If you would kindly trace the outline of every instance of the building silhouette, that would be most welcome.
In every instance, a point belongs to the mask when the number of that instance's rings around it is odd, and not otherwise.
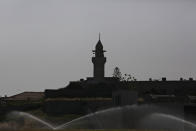
[[[50,90],[46,89],[44,93],[45,95],[45,99],[44,106],[45,112],[50,114],[83,113],[90,109],[94,111],[114,106],[120,106],[134,104],[138,103],[153,104],[151,103],[170,107],[174,108],[178,107],[185,111],[192,112],[196,109],[196,92],[196,82],[193,78],[189,78],[189,80],[184,80],[184,79],[169,81],[164,77],[160,80],[155,80],[149,79],[149,81],[121,81],[115,77],[105,77],[105,68],[106,58],[104,55],[105,50],[103,49],[103,45],[101,41],[99,35],[99,39],[93,51],[94,55],[92,58],[92,62],[94,66],[93,73],[93,77],[87,77],[87,80],[82,79],[78,81],[71,81],[66,87],[58,89]]]

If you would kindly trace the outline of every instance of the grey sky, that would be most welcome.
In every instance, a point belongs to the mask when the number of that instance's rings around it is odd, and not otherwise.
[[[196,13],[196,0],[0,0],[0,59],[1,63],[0,68],[0,95],[11,95],[25,91],[42,91],[45,89],[56,89],[67,85],[69,81],[78,80],[92,75],[93,66],[91,62],[92,51],[98,40],[98,33],[101,32],[101,39],[105,49],[107,58],[106,69],[106,76],[111,76],[115,66],[120,67],[122,73],[130,73],[140,80],[148,80],[149,77],[156,79],[163,77],[170,79],[175,79],[192,77],[196,79]]]

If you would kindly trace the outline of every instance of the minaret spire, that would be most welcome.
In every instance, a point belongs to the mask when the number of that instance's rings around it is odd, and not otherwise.
[[[101,35],[99,31],[99,42],[100,40]]]

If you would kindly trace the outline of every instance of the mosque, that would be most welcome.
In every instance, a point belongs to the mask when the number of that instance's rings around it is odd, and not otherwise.
[[[93,77],[87,77],[87,80],[81,79],[78,81],[71,81],[66,87],[58,89],[46,89],[44,93],[45,98],[44,105],[44,112],[51,114],[64,114],[81,113],[85,113],[107,108],[115,106],[119,106],[135,104],[139,103],[152,104],[150,103],[156,104],[176,107],[175,103],[181,106],[183,111],[185,108],[195,110],[196,100],[196,82],[192,77],[185,81],[184,79],[168,81],[166,78],[162,78],[162,80],[155,80],[149,79],[149,81],[121,81],[117,78],[113,77],[105,77],[105,68],[106,58],[104,55],[105,50],[103,49],[103,45],[101,41],[99,35],[99,39],[93,51],[94,56],[92,58],[92,62],[94,66],[93,73]]]

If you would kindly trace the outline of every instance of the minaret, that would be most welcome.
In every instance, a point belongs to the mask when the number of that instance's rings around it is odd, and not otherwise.
[[[92,57],[92,61],[94,65],[94,77],[97,81],[98,80],[104,79],[105,70],[104,69],[105,67],[104,66],[106,61],[106,57],[104,57],[104,52],[107,52],[103,50],[103,46],[100,39],[100,33],[99,35],[99,40],[96,45],[95,50],[93,50],[93,54],[95,54],[95,57]]]

